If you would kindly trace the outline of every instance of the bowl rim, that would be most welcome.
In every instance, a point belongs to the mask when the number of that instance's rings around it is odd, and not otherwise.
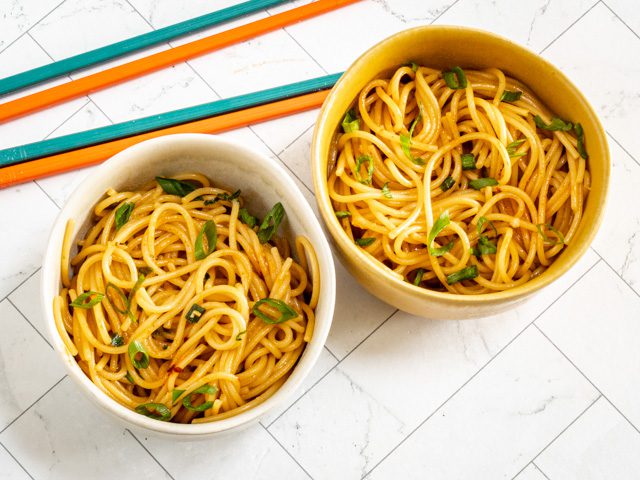
[[[203,438],[235,430],[258,421],[260,417],[280,405],[290,400],[292,395],[306,378],[317,361],[325,345],[334,314],[336,281],[332,253],[319,221],[297,185],[278,161],[240,143],[209,134],[174,134],[143,141],[116,154],[101,165],[81,182],[67,199],[51,227],[48,244],[42,259],[42,274],[40,282],[40,299],[48,332],[55,351],[64,364],[68,374],[86,396],[104,410],[130,426],[138,427],[148,432],[192,439]],[[318,306],[323,305],[322,314],[317,316],[313,336],[287,380],[271,397],[255,407],[228,418],[208,423],[194,424],[183,424],[159,421],[134,412],[110,397],[96,386],[80,368],[73,356],[68,353],[56,328],[50,303],[59,290],[60,281],[58,276],[60,259],[57,239],[63,234],[70,211],[75,204],[86,204],[90,209],[105,193],[98,193],[91,187],[98,177],[107,174],[114,177],[127,165],[146,163],[146,154],[160,147],[173,145],[179,142],[208,144],[214,153],[219,146],[231,147],[254,159],[255,171],[264,170],[278,176],[291,196],[285,207],[296,211],[305,233],[316,249],[321,275],[321,287]]]
[[[311,146],[311,165],[316,202],[326,227],[337,246],[338,254],[356,258],[367,275],[380,275],[394,287],[414,297],[418,296],[425,300],[432,300],[441,303],[462,306],[471,306],[520,299],[542,289],[566,273],[588,250],[603,220],[610,180],[610,153],[604,129],[590,102],[566,75],[550,62],[528,48],[498,34],[477,28],[454,25],[426,25],[403,30],[383,39],[361,54],[345,71],[324,101],[315,125]],[[389,44],[393,44],[401,37],[415,35],[416,32],[425,33],[439,31],[453,33],[466,32],[499,42],[540,63],[557,75],[559,83],[564,83],[569,91],[584,105],[594,125],[596,132],[604,147],[603,201],[595,213],[593,221],[584,241],[575,248],[570,255],[563,257],[561,268],[547,270],[537,277],[511,289],[491,293],[467,295],[442,292],[419,287],[397,278],[390,270],[350,241],[334,214],[329,195],[327,177],[323,170],[320,148],[321,138],[327,135],[333,135],[334,129],[327,121],[329,111],[333,109],[342,86],[351,83],[354,72]]]

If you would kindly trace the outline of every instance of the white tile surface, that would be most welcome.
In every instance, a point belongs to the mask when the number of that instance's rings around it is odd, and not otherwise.
[[[601,480],[605,479],[618,480],[632,480],[637,478],[640,471],[640,433],[629,424],[612,406],[607,400],[601,397],[588,411],[564,432],[536,459],[536,463],[551,479],[578,480]]]
[[[442,479],[476,478],[511,478],[525,466],[531,457],[535,455],[597,398],[599,394],[579,372],[533,327],[529,328],[501,353],[501,355],[484,369],[460,392],[430,418],[394,452],[374,470],[370,478],[380,479],[398,476],[405,479],[430,477]],[[464,460],[460,461],[458,452],[464,452]]]
[[[0,148],[56,136],[342,70],[367,48],[397,30],[430,23],[466,25],[491,30],[540,52],[570,76],[592,102],[611,137],[612,185],[607,216],[593,248],[568,275],[526,304],[506,314],[465,322],[435,322],[401,314],[371,297],[337,263],[338,289],[335,319],[322,358],[292,401],[244,432],[213,441],[180,443],[139,435],[141,443],[86,401],[68,378],[61,381],[64,372],[49,345],[38,300],[40,259],[52,219],[73,189],[91,168],[0,191],[0,358],[0,444],[0,478],[28,478],[13,457],[36,479],[114,478],[113,464],[129,466],[117,472],[122,478],[307,478],[357,479],[382,461],[371,477],[487,478],[548,479],[637,478],[640,418],[640,332],[637,321],[640,310],[640,246],[637,186],[640,182],[640,140],[637,134],[640,74],[640,12],[634,0],[496,1],[466,0],[366,0],[191,61],[0,126]],[[237,3],[233,0],[0,0],[0,77]],[[314,209],[308,149],[317,110],[221,134],[282,162]],[[299,0],[170,42],[175,46],[310,2]],[[113,66],[171,46],[165,44],[108,63]],[[95,67],[72,75],[75,79],[105,67]],[[26,91],[30,93],[68,80],[62,79]],[[579,416],[601,392],[604,396]],[[0,98],[0,103],[15,98],[22,93]]]

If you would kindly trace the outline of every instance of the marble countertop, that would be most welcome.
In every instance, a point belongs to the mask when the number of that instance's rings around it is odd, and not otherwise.
[[[139,435],[122,428],[88,402],[67,377],[50,344],[39,306],[40,260],[51,224],[68,195],[91,168],[0,190],[0,479],[139,479],[156,478],[195,479],[307,478],[320,479],[390,478],[473,479],[636,479],[640,477],[640,199],[640,11],[635,0],[368,0],[0,126],[0,149],[343,70],[366,48],[398,30],[431,23],[468,25],[494,31],[531,48],[562,69],[583,91],[599,114],[608,135],[613,169],[606,219],[591,249],[566,276],[521,308],[497,316],[462,322],[424,320],[397,311],[366,294],[338,263],[337,313],[325,350],[307,382],[288,408],[274,412],[250,429],[225,438],[182,444]],[[0,78],[232,4],[231,0],[0,0]],[[223,134],[279,159],[296,179],[310,203],[314,204],[309,166],[309,147],[317,110]],[[252,15],[260,19],[286,6]]]

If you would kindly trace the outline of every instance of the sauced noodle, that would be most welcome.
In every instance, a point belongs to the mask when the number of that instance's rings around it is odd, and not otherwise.
[[[62,251],[62,291],[54,300],[55,323],[66,347],[89,378],[106,394],[124,406],[151,417],[181,423],[208,422],[230,417],[260,404],[276,392],[286,380],[313,334],[315,309],[320,287],[319,269],[314,249],[305,237],[295,239],[295,258],[286,239],[273,234],[280,220],[257,222],[241,206],[241,197],[211,185],[208,178],[200,174],[186,173],[168,180],[188,189],[168,192],[154,180],[137,190],[118,192],[112,190],[94,207],[95,223],[78,243],[79,251],[69,262],[73,221],[68,223]]]
[[[372,80],[362,90],[343,122],[341,133],[336,140],[335,158],[329,166],[328,187],[334,210],[347,235],[369,254],[392,270],[398,277],[421,287],[461,294],[482,294],[513,288],[542,273],[571,241],[580,223],[590,183],[582,126],[551,117],[545,107],[520,83],[494,68],[478,71],[455,68],[447,73],[414,64],[398,68],[391,77]]]

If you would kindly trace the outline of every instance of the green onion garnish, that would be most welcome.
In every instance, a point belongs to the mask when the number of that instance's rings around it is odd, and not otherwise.
[[[140,341],[137,340],[130,343],[128,349],[128,353],[131,361],[134,366],[139,369],[143,369],[148,367],[150,362],[149,356],[146,350]],[[140,355],[140,358],[137,356]]]
[[[236,337],[236,341],[241,341],[242,339],[242,335],[246,333],[246,330],[242,330],[244,331],[239,332]]]
[[[178,389],[174,389],[172,392],[172,402],[174,405],[177,400],[186,390]]]
[[[473,189],[480,190],[483,188],[498,185],[498,183],[495,179],[491,178],[477,178],[479,179],[470,180],[469,184]]]
[[[127,297],[122,290],[117,286],[110,282],[106,286],[105,292],[107,298],[109,302],[118,313],[123,314],[127,314],[129,311],[129,301]],[[110,294],[110,290],[114,291],[119,296],[124,307],[120,308],[116,303]]]
[[[501,97],[501,101],[509,102],[513,102],[517,101],[521,98],[522,92],[520,91],[511,91],[505,90],[502,95]]]
[[[269,298],[268,297],[260,300],[253,305],[252,310],[253,314],[268,324],[278,324],[294,318],[298,317],[298,313],[281,300]],[[277,319],[273,319],[259,310],[259,306],[264,304],[266,304],[277,309],[282,315]]]
[[[450,251],[453,246],[453,241],[450,242],[442,247],[438,248],[433,248],[432,245],[437,236],[450,224],[450,219],[449,214],[447,210],[441,213],[441,214],[432,227],[429,234],[427,243],[430,254],[434,256],[441,256]]]
[[[205,313],[206,309],[195,302],[190,308],[187,313],[185,317],[188,322],[193,323],[197,323],[204,312]]]
[[[536,227],[539,234],[543,237],[543,241],[547,244],[554,245],[561,244],[566,245],[565,239],[562,233],[556,229],[553,225],[549,224],[537,224]],[[557,240],[551,240],[542,230],[543,226],[547,228],[553,232],[557,236]]]
[[[362,155],[357,158],[356,165],[355,174],[356,178],[359,182],[367,185],[371,184],[374,170],[374,165],[373,160],[370,156],[366,155]],[[366,161],[368,165],[367,172],[367,178],[360,178],[360,171],[361,167]]]
[[[345,133],[350,133],[359,130],[359,120],[356,114],[355,109],[350,109],[345,115],[342,121],[342,128]]]
[[[412,67],[411,68],[413,72],[417,72],[417,71],[419,67],[417,63],[413,61],[411,61],[407,63],[402,66]]]
[[[375,237],[363,237],[355,240],[356,244],[362,247],[365,247],[370,245],[375,241]]]
[[[583,159],[588,160],[588,155],[586,149],[584,145],[584,133],[583,128],[579,122],[574,125],[574,130],[576,134],[577,140],[577,148],[578,152]]]
[[[347,210],[342,210],[344,211],[336,211],[335,214],[337,218],[343,218],[351,216],[351,212]]]
[[[70,305],[75,308],[89,309],[101,302],[104,297],[104,294],[97,292],[92,291],[88,291],[76,297],[76,299],[71,302]]]
[[[419,286],[422,280],[425,271],[423,268],[419,268],[416,272],[415,279],[414,277],[413,285],[418,286]]]
[[[258,220],[256,217],[251,215],[246,208],[241,208],[238,213],[238,216],[240,220],[251,228],[252,228],[257,224]]]
[[[476,250],[476,256],[488,254],[495,254],[497,251],[497,245],[490,241],[488,237],[482,234],[479,238]]]
[[[171,195],[175,195],[183,197],[192,192],[196,189],[196,186],[190,183],[170,178],[160,177],[156,177],[156,180],[163,190],[167,193]]]
[[[124,339],[121,335],[117,334],[114,334],[112,337],[111,341],[111,345],[115,347],[118,347],[124,345]]]
[[[417,123],[421,121],[423,115],[423,111],[422,104],[419,103],[419,112],[418,116],[414,119],[410,127],[408,134],[400,134],[400,140],[402,149],[406,156],[415,163],[420,164],[424,164],[423,160],[419,158],[417,159],[412,156],[410,149],[412,141],[413,133]]]
[[[125,202],[116,210],[115,215],[115,224],[116,230],[119,230],[123,225],[127,223],[134,208],[135,204],[131,202]]]
[[[171,410],[163,404],[159,403],[146,403],[136,407],[135,410],[138,413],[157,420],[165,421],[169,421],[171,418]]]
[[[212,200],[206,200],[203,204],[208,205],[214,204],[218,201],[222,200],[223,201],[231,201],[235,200],[239,197],[241,193],[241,192],[240,188],[233,193],[231,194],[224,192],[226,193],[221,193],[216,195],[216,197]]]
[[[386,182],[383,186],[382,189],[382,193],[384,197],[389,199],[393,198],[393,197],[389,189],[388,184],[390,182]]]
[[[130,383],[135,385],[135,382],[133,378],[129,372],[128,371],[125,377]]]
[[[464,268],[457,272],[455,272],[447,276],[447,284],[451,285],[464,280],[469,280],[478,277],[478,269],[476,265],[473,265],[468,267]]]
[[[452,188],[455,183],[455,180],[450,176],[449,176],[442,182],[441,187],[442,191],[444,192]]]
[[[205,222],[196,238],[194,249],[195,257],[196,260],[202,260],[212,253],[216,249],[217,235],[217,230],[216,225],[213,221],[209,220]],[[205,235],[207,240],[207,251],[204,250],[203,241]]]
[[[522,153],[516,154],[516,151],[519,146],[523,144],[526,140],[527,139],[521,139],[510,143],[506,146],[507,154],[508,152],[509,157],[519,157],[524,155],[527,153]]]
[[[195,390],[184,398],[182,402],[183,406],[189,410],[194,411],[201,412],[207,410],[213,406],[213,402],[209,401],[195,407],[191,404],[191,396],[194,394],[215,394],[218,390],[217,388],[206,384]]]
[[[553,117],[552,121],[547,125],[542,118],[538,115],[534,116],[534,121],[537,127],[544,130],[555,131],[569,131],[573,129],[573,125],[571,122],[567,122],[557,117]]]
[[[277,202],[264,218],[257,233],[260,242],[265,243],[269,242],[277,231],[284,217],[285,213],[284,208],[280,202]]]
[[[443,71],[442,74],[445,82],[450,89],[465,89],[467,86],[467,79],[465,73],[460,67],[456,66],[447,71]]]
[[[473,170],[477,168],[476,165],[476,161],[474,155],[469,153],[466,153],[461,156],[462,169],[465,170]]]

